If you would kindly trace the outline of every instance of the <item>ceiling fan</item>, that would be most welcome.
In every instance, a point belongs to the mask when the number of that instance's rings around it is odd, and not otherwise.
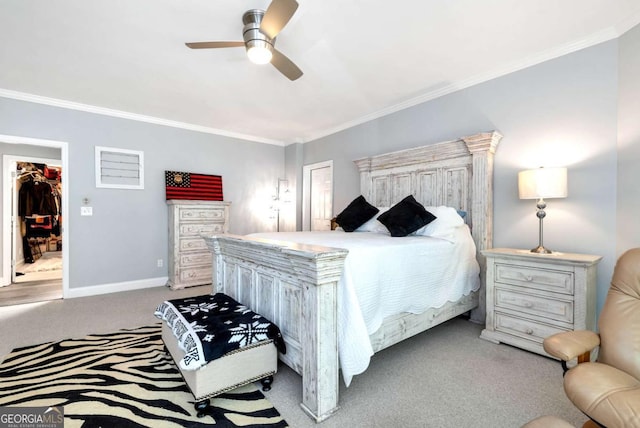
[[[303,73],[292,61],[274,47],[275,38],[289,21],[298,7],[296,0],[273,0],[266,11],[258,9],[252,9],[245,12],[242,19],[244,25],[243,32],[244,41],[218,41],[185,43],[188,48],[195,49],[223,48],[236,47],[245,47],[250,60],[257,64],[265,64],[270,62],[275,68],[288,78],[293,81],[301,77]]]

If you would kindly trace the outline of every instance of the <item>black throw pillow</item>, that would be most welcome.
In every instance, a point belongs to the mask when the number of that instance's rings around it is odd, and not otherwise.
[[[378,213],[379,209],[368,203],[364,197],[361,195],[353,200],[336,218],[336,223],[346,232],[352,232],[355,230]]]
[[[401,237],[406,236],[412,233],[436,219],[434,215],[426,210],[411,194],[379,216],[378,220],[386,226],[392,237]]]

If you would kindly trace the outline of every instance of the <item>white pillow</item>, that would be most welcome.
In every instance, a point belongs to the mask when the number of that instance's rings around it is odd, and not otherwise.
[[[377,217],[391,208],[389,207],[378,207],[379,211],[370,219],[354,231],[359,232],[363,232],[384,233],[389,234],[388,229],[381,222],[377,220]]]
[[[440,206],[438,207],[425,207],[425,209],[434,215],[436,219],[430,223],[416,231],[415,235],[429,236],[436,237],[441,237],[450,235],[454,229],[464,224],[464,221],[455,208],[444,206]]]

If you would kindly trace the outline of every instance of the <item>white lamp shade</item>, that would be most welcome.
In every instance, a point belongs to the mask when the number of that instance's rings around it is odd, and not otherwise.
[[[518,177],[519,199],[564,198],[567,196],[567,168],[539,168],[519,172]]]

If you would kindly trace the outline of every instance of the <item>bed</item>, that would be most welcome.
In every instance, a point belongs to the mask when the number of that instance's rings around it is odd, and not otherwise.
[[[288,354],[279,356],[282,361],[302,376],[303,386],[302,408],[319,423],[338,410],[339,370],[339,342],[344,348],[346,343],[340,336],[344,331],[343,288],[340,284],[345,272],[348,249],[324,243],[329,241],[307,241],[280,234],[276,240],[260,236],[217,235],[204,238],[214,255],[213,270],[214,292],[224,292],[277,324],[285,339]],[[376,207],[389,207],[409,194],[425,206],[447,206],[466,212],[466,227],[470,229],[479,269],[479,288],[472,285],[467,292],[441,305],[403,313],[384,314],[384,318],[375,322],[375,331],[368,331],[370,347],[363,353],[376,352],[468,311],[473,321],[484,323],[484,262],[481,251],[492,246],[492,207],[493,155],[502,136],[495,130],[436,144],[355,160],[360,175],[361,194]],[[338,238],[339,232],[326,232]],[[410,241],[409,237],[392,239]]]

